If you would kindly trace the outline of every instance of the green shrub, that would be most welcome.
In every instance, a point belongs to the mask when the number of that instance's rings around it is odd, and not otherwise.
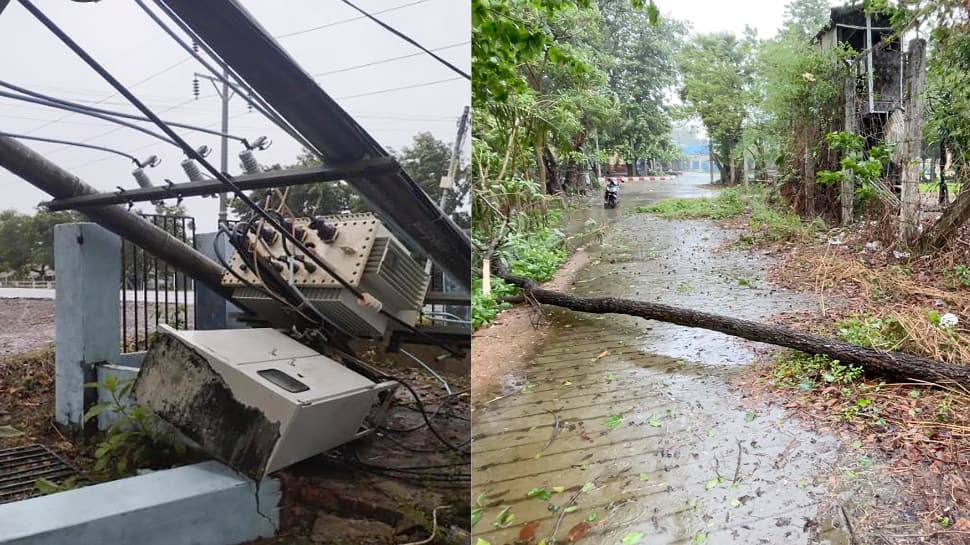
[[[819,385],[849,385],[862,377],[862,368],[854,365],[848,365],[823,355],[811,355],[801,352],[792,350],[780,354],[776,359],[776,363],[770,374],[776,385],[791,387],[797,387],[804,390],[810,390]]]

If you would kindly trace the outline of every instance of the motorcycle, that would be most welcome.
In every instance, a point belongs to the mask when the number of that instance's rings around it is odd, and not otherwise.
[[[617,183],[612,185],[607,185],[604,204],[604,208],[611,209],[616,208],[618,199],[618,195],[619,187]]]

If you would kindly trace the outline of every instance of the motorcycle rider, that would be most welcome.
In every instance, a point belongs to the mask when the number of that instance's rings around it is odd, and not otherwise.
[[[604,197],[604,201],[608,200],[608,197],[611,191],[615,193],[618,199],[619,190],[619,186],[615,178],[607,178],[607,183],[605,192]]]

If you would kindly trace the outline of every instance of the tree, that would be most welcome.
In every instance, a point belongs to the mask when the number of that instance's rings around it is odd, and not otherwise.
[[[77,212],[49,212],[41,210],[32,215],[19,213],[14,210],[6,210],[0,213],[0,240],[4,241],[0,246],[0,270],[10,271],[22,274],[32,272],[42,276],[54,265],[53,246],[53,236],[54,228],[57,224],[84,221]]]
[[[720,172],[722,183],[735,184],[742,178],[742,158],[739,146],[742,142],[744,124],[750,102],[750,89],[753,72],[752,56],[755,49],[755,39],[753,33],[747,31],[743,40],[730,33],[701,34],[696,36],[681,52],[679,64],[682,72],[683,84],[680,94],[689,111],[701,119],[711,140],[714,161]]]
[[[403,168],[432,199],[435,203],[439,203],[443,191],[440,185],[441,178],[447,175],[451,162],[452,146],[437,139],[429,132],[421,132],[414,136],[412,144],[403,148],[399,151],[391,150]],[[470,189],[469,170],[467,166],[460,163],[453,186],[447,193],[442,211],[450,215],[461,226],[466,227],[470,226],[470,214],[466,207]]]
[[[824,27],[829,20],[829,6],[827,0],[794,0],[786,5],[785,9],[782,32],[792,33],[798,39],[804,42],[808,42]]]
[[[621,0],[605,0],[600,3],[603,19],[603,46],[607,59],[608,86],[620,105],[618,120],[606,126],[601,145],[624,156],[625,160],[632,163],[640,159],[664,161],[673,145],[670,138],[671,115],[665,104],[667,92],[676,82],[677,72],[675,58],[686,32],[686,24],[669,18],[650,25],[649,15],[641,10],[632,8],[629,2]]]

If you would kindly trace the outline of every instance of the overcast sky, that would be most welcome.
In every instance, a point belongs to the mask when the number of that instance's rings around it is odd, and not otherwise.
[[[428,131],[444,142],[453,142],[462,108],[470,102],[470,84],[447,67],[362,16],[338,0],[240,0],[244,5],[306,71],[386,149],[407,146],[416,132]],[[65,0],[35,0],[36,4],[164,119],[215,128],[220,124],[220,102],[211,84],[201,79],[201,98],[192,99],[192,74],[205,70],[169,38],[131,1],[80,3]],[[0,16],[0,79],[44,93],[113,109],[134,110],[30,15],[14,0]],[[163,159],[161,166],[146,170],[157,185],[167,178],[177,182],[187,181],[179,165],[182,155],[177,149],[138,132],[96,119],[0,97],[0,131],[78,141],[113,148],[141,158],[155,153]],[[358,0],[354,3],[409,36],[466,72],[470,70],[470,17],[468,3],[461,0]],[[36,142],[24,142],[99,190],[110,191],[117,186],[135,187],[130,160],[103,152]],[[230,132],[250,139],[266,134],[275,142],[269,150],[256,153],[262,164],[293,163],[301,147],[237,98],[230,103]],[[0,167],[0,209],[13,208],[27,213],[49,196]],[[215,229],[219,201],[195,197],[184,201],[202,231]],[[218,150],[220,138],[195,132],[179,131],[194,146],[206,144]],[[238,173],[238,154],[242,146],[230,142],[230,173]],[[217,151],[210,158],[218,166]]]

